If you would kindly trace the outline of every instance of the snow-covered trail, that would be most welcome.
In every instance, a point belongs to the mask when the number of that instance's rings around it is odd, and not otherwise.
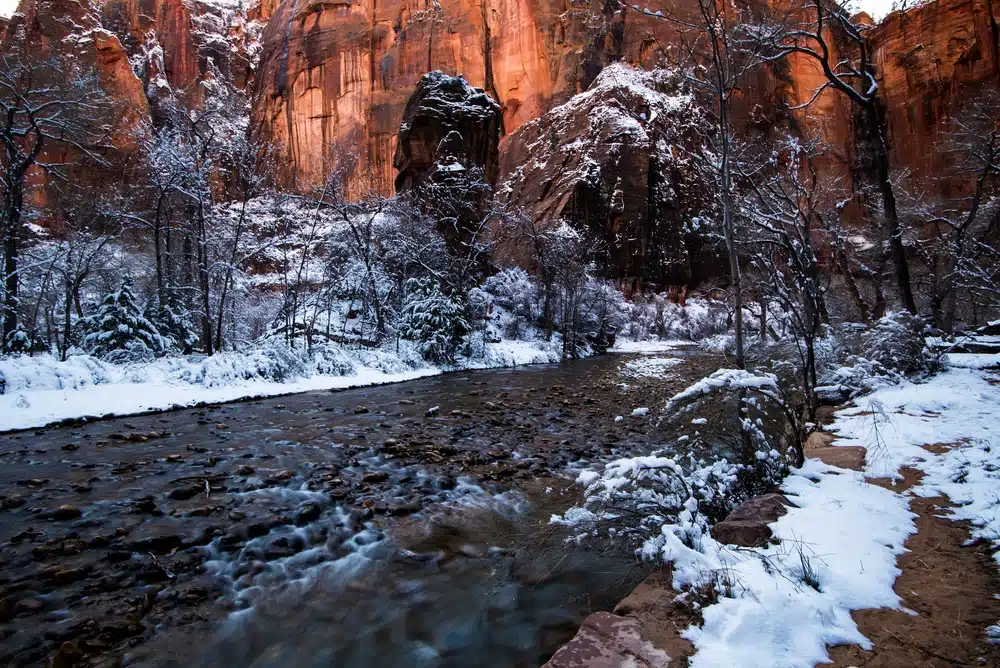
[[[983,370],[953,368],[923,383],[907,383],[881,390],[858,400],[855,406],[839,412],[830,428],[838,437],[834,446],[861,446],[868,449],[864,472],[854,472],[811,460],[785,480],[781,490],[797,506],[770,526],[781,544],[755,549],[735,549],[706,538],[699,552],[667,541],[675,567],[674,588],[723,576],[734,594],[702,609],[704,623],[683,632],[697,650],[689,663],[696,668],[748,667],[809,667],[829,661],[828,645],[856,645],[867,650],[873,647],[850,613],[869,608],[906,609],[905,602],[893,587],[901,572],[897,559],[906,552],[905,541],[918,530],[912,497],[946,496],[954,504],[947,516],[972,523],[973,536],[1000,548],[1000,385],[1000,377]],[[892,483],[901,480],[904,466],[922,473],[921,482],[907,490]],[[978,629],[978,638],[967,639],[992,652],[986,641],[994,630]]]

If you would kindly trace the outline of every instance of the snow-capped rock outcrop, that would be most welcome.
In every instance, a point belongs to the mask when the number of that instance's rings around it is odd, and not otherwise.
[[[708,233],[714,205],[706,172],[711,161],[706,144],[713,127],[703,108],[674,72],[663,70],[645,71],[614,63],[601,72],[588,90],[524,126],[505,140],[499,193],[507,203],[526,210],[533,219],[553,224],[563,219],[604,241],[609,269],[615,276],[666,285],[687,285],[717,274],[722,270]]]
[[[399,192],[409,190],[425,181],[442,168],[440,164],[445,158],[448,165],[456,165],[460,168],[479,167],[488,183],[495,183],[499,166],[498,150],[501,121],[500,106],[481,89],[472,87],[462,77],[453,77],[436,70],[424,76],[406,105],[393,164],[398,173],[394,184]]]

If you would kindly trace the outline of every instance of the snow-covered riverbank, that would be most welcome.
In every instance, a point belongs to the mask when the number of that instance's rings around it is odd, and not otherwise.
[[[454,366],[436,366],[424,361],[404,344],[399,350],[378,350],[325,346],[310,356],[297,357],[286,350],[264,350],[222,353],[208,357],[170,357],[143,364],[113,365],[84,354],[62,361],[46,356],[0,358],[0,431],[39,427],[66,419],[129,415],[195,405],[320,390],[332,390],[399,382],[455,370],[498,368],[560,361],[561,342],[506,340],[487,344],[482,354],[473,359],[460,358]]]

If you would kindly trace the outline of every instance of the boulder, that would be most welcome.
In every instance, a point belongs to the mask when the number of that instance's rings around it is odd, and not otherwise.
[[[771,539],[772,535],[769,525],[785,514],[790,503],[782,494],[771,493],[749,499],[735,509],[722,521],[715,524],[711,530],[712,537],[719,542],[744,547],[757,547],[765,545]]]
[[[641,625],[636,619],[599,611],[586,618],[576,636],[553,655],[544,668],[622,668],[626,666],[633,668],[668,668],[671,664],[671,657],[643,638]]]
[[[804,453],[806,457],[819,460],[830,466],[858,471],[863,471],[867,452],[865,448],[860,446],[833,446],[836,435],[829,432],[813,432],[807,439],[804,445]]]

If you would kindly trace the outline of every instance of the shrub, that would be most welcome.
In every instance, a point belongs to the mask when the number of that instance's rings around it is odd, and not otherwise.
[[[882,367],[887,375],[898,374],[904,376],[911,376],[933,371],[938,364],[927,347],[924,336],[926,325],[920,317],[904,311],[890,314],[880,319],[862,338],[862,353],[864,357]]]

